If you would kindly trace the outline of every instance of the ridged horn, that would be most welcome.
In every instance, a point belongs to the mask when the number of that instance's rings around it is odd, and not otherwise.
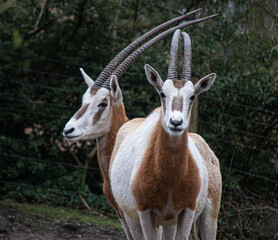
[[[140,56],[151,47],[159,41],[174,33],[177,29],[182,29],[188,26],[192,25],[208,20],[217,16],[219,15],[215,14],[210,16],[199,19],[193,20],[179,25],[171,28],[164,32],[158,35],[146,43],[127,57],[116,69],[113,73],[113,75],[117,75],[118,81],[125,72],[136,60],[139,56]],[[110,89],[110,79],[107,79],[107,80],[103,85],[104,88]]]
[[[171,79],[172,80],[177,79],[178,75],[177,71],[178,53],[178,47],[179,43],[180,31],[178,28],[174,33],[171,43],[170,52],[169,63],[167,79]]]
[[[104,69],[95,81],[94,86],[102,86],[103,83],[110,77],[112,73],[127,56],[132,52],[140,45],[144,42],[149,38],[166,28],[173,24],[181,21],[200,11],[202,9],[197,9],[195,10],[190,12],[182,16],[175,18],[164,23],[154,28],[143,35],[129,45],[125,48],[115,57],[110,62]]]
[[[188,34],[184,32],[181,33],[184,41],[184,56],[182,69],[181,78],[182,81],[190,81],[191,79],[191,69],[192,55],[191,42],[190,38]]]

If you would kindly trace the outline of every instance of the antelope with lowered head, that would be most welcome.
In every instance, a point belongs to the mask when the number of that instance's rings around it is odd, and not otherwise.
[[[222,182],[218,159],[203,139],[199,135],[188,132],[190,112],[195,99],[200,93],[209,89],[215,80],[216,74],[212,73],[202,78],[194,86],[191,81],[191,43],[188,35],[182,31],[182,36],[184,40],[184,56],[181,79],[178,81],[177,67],[180,30],[176,30],[172,39],[167,81],[163,82],[158,72],[149,65],[145,65],[145,70],[148,81],[155,87],[161,98],[161,108],[156,109],[145,119],[134,119],[124,124],[119,130],[110,163],[110,179],[113,196],[118,206],[126,216],[129,225],[141,223],[144,239],[158,239],[157,226],[163,226],[164,239],[188,239],[193,222],[196,239],[216,239],[217,221],[220,204]]]

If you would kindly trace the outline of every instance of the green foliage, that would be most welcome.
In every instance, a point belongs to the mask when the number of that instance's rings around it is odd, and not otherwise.
[[[78,108],[81,103],[81,98],[86,88],[78,68],[83,67],[94,80],[113,56],[134,39],[154,26],[176,16],[180,13],[199,7],[203,8],[202,16],[218,12],[218,18],[207,23],[186,28],[192,39],[193,49],[193,76],[200,78],[211,72],[217,73],[217,80],[210,90],[199,97],[199,114],[198,133],[203,136],[213,149],[220,160],[223,178],[223,186],[224,198],[240,198],[243,192],[275,202],[278,196],[277,185],[277,143],[278,114],[277,93],[278,76],[277,19],[271,7],[275,8],[275,1],[256,0],[228,1],[150,1],[86,1],[47,1],[45,6],[34,0],[0,5],[0,89],[1,114],[0,119],[0,198],[10,197],[22,201],[44,202],[55,205],[83,206],[81,195],[94,208],[106,213],[113,211],[101,193],[101,180],[96,157],[88,158],[95,146],[95,142],[70,145],[63,141],[61,133],[65,124]],[[160,104],[156,91],[147,83],[143,69],[144,64],[149,63],[158,70],[162,77],[166,78],[170,40],[169,38],[162,41],[147,52],[130,68],[120,81],[127,113],[130,118],[145,116]],[[236,230],[228,227],[228,222],[234,217],[229,215],[230,211],[222,206],[220,220],[223,239],[238,239],[243,236],[235,234]],[[275,22],[273,29],[263,28],[254,16],[258,13],[259,8],[263,13],[263,20]],[[239,225],[237,231],[249,236],[251,230]]]

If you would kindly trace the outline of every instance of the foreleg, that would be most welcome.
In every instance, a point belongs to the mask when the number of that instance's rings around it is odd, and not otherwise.
[[[134,240],[144,240],[144,236],[140,223],[138,223],[134,221],[126,215],[125,214],[125,219],[128,226],[130,232]]]
[[[196,221],[194,225],[194,231],[195,237],[196,239],[207,240],[214,240],[216,239],[217,227],[217,221],[218,211],[212,208],[210,201],[207,201],[206,205],[203,211]]]
[[[171,225],[169,226],[163,226],[163,239],[166,240],[171,240],[175,239],[175,237],[177,229],[177,225]]]
[[[177,231],[175,239],[178,240],[188,240],[190,236],[190,233],[194,217],[195,213],[196,212],[190,209],[185,209],[179,214],[177,227]]]
[[[147,210],[142,212],[138,211],[138,213],[142,229],[143,233],[144,236],[146,240],[160,240],[161,238],[161,228],[158,226],[156,226],[155,221],[152,215],[152,211],[151,210]]]
[[[127,239],[127,240],[131,240],[135,239],[133,236],[129,226],[127,222],[126,217],[121,217],[123,218],[119,218],[122,226],[126,235]]]

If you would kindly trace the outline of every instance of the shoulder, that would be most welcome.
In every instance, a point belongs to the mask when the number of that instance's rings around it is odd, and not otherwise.
[[[194,141],[195,144],[199,142],[205,144],[207,144],[203,138],[199,135],[195,133],[188,133],[190,138]]]
[[[203,138],[199,135],[195,133],[189,133],[189,136],[192,140],[196,146],[199,152],[207,164],[207,162],[212,162],[214,165],[219,166],[219,162],[218,158],[217,158],[212,150]]]

